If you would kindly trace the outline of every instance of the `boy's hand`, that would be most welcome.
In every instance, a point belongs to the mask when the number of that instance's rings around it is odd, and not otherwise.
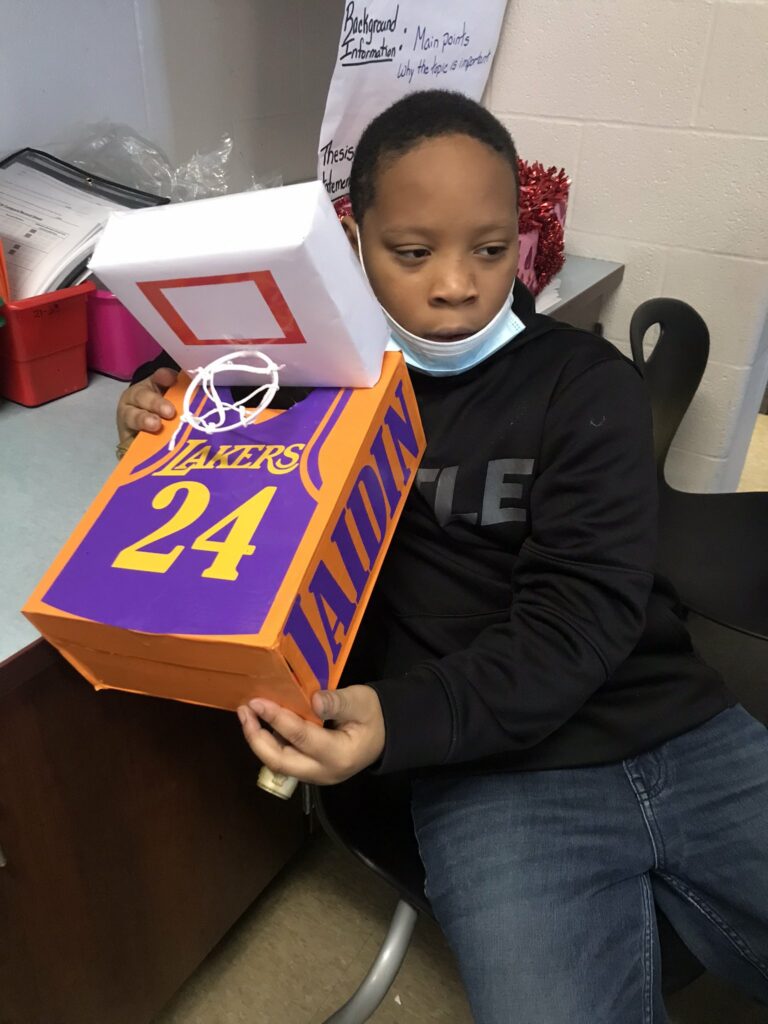
[[[128,387],[122,394],[119,400],[117,410],[117,426],[120,444],[127,445],[140,430],[156,434],[161,428],[161,419],[174,419],[175,410],[172,404],[163,398],[164,393],[177,379],[179,373],[169,368],[159,368],[148,378]]]
[[[356,685],[339,690],[315,692],[312,698],[312,708],[320,719],[334,722],[333,729],[325,729],[266,699],[256,699],[237,710],[246,740],[254,753],[273,772],[295,777],[302,781],[322,785],[342,782],[374,762],[384,749],[385,727],[378,696],[370,686]],[[262,727],[260,719],[271,727],[274,733]]]

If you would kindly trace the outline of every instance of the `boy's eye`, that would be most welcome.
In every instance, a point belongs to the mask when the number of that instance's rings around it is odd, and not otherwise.
[[[404,249],[397,249],[396,252],[397,256],[411,262],[423,259],[429,256],[430,252],[427,248],[417,246]]]
[[[492,258],[497,258],[508,252],[508,246],[501,244],[492,244],[480,247],[475,251],[480,255]]]

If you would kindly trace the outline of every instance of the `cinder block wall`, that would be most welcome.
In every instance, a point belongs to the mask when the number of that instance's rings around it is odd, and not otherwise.
[[[678,434],[666,468],[671,484],[687,490],[735,490],[768,375],[767,301],[768,297],[768,2],[709,0],[510,0],[485,103],[508,125],[524,158],[565,166],[574,181],[567,225],[566,249],[576,254],[619,260],[626,264],[624,283],[604,314],[605,335],[627,353],[631,312],[644,299],[659,295],[677,296],[692,304],[705,317],[711,332],[710,362],[701,389]]]

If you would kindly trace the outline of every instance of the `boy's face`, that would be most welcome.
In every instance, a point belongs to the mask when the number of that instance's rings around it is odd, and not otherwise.
[[[426,140],[403,155],[386,160],[376,174],[374,203],[365,211],[361,239],[366,271],[376,297],[391,316],[411,333],[437,341],[456,341],[483,328],[501,308],[512,287],[518,260],[517,212],[514,173],[508,162],[491,148],[467,135],[452,135]],[[345,218],[348,237],[355,239],[354,219]]]

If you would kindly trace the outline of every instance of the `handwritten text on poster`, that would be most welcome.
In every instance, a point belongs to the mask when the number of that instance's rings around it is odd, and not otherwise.
[[[345,4],[336,63],[326,106],[318,150],[318,174],[334,202],[348,194],[350,169],[359,135],[373,117],[410,91],[434,88],[455,90],[480,100],[495,51],[505,7],[505,0],[477,0],[472,5],[463,0],[369,0],[365,3],[350,0]]]

